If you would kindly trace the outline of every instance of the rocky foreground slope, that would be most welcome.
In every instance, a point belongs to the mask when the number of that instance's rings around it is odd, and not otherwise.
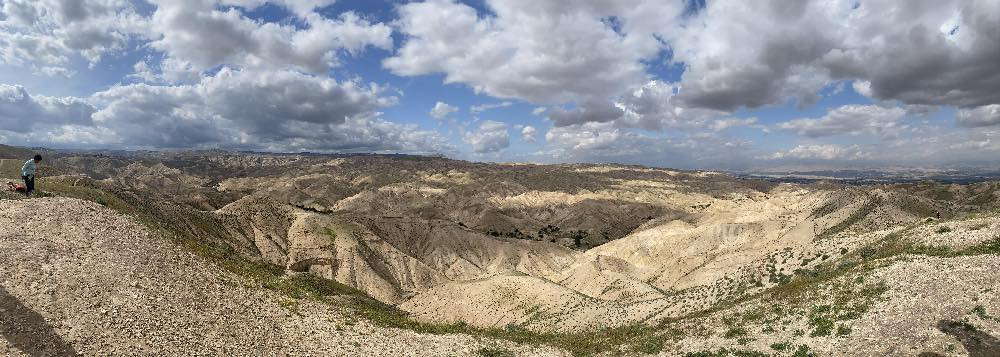
[[[93,202],[64,198],[44,198],[27,200],[0,200],[0,355],[56,356],[76,354],[103,356],[116,355],[326,355],[348,356],[404,355],[471,355],[483,347],[501,347],[527,355],[559,355],[558,351],[518,347],[510,343],[485,340],[462,335],[422,335],[406,330],[380,328],[344,314],[333,306],[304,299],[296,300],[270,290],[244,285],[246,281],[211,264],[161,237],[152,235],[137,223]]]

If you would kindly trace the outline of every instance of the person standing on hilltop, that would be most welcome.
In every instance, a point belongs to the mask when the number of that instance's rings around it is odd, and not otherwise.
[[[42,156],[37,154],[33,158],[26,161],[21,170],[22,179],[24,180],[26,189],[25,192],[26,196],[33,194],[38,162],[42,161]]]

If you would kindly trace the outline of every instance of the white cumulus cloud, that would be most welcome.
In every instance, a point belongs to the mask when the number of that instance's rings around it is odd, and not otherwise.
[[[449,115],[458,111],[458,108],[443,102],[438,101],[432,109],[431,108],[430,115],[434,118],[440,120],[444,119]]]
[[[904,127],[900,121],[906,113],[904,109],[897,107],[884,107],[876,105],[845,105],[831,110],[821,118],[811,119],[795,119],[778,125],[779,128],[792,131],[805,136],[813,138],[837,135],[860,135],[864,134],[882,136],[898,135],[898,131]]]
[[[532,126],[524,126],[521,130],[522,140],[526,142],[536,142],[537,129]]]
[[[306,28],[300,29],[294,26],[275,23],[262,23],[248,18],[237,8],[219,10],[215,1],[195,0],[152,0],[158,6],[151,19],[152,42],[151,47],[164,53],[173,68],[188,68],[192,71],[201,71],[221,65],[271,69],[294,69],[321,75],[338,64],[338,50],[356,53],[368,47],[392,49],[391,30],[386,24],[372,23],[352,12],[345,12],[333,20],[314,13],[305,16]]]
[[[959,125],[965,127],[976,127],[991,126],[1000,124],[1000,104],[993,104],[972,108],[959,110],[956,115],[956,120]]]
[[[847,147],[829,144],[821,144],[817,145],[799,145],[787,151],[774,153],[769,157],[772,159],[795,159],[806,160],[810,159],[817,160],[859,160],[871,158],[871,154],[864,151],[857,145],[852,145]]]
[[[449,0],[433,0],[399,6],[399,28],[406,39],[395,55],[384,62],[385,67],[399,75],[412,76],[444,72],[446,83],[468,83],[475,91],[500,98],[516,98],[532,103],[556,104],[585,98],[595,99],[618,95],[634,84],[644,82],[647,76],[642,60],[654,57],[660,52],[662,44],[651,32],[652,24],[661,25],[672,20],[682,11],[680,2],[645,1],[631,0],[608,2],[553,2],[521,0],[491,1],[486,2],[493,14],[480,16],[473,7]]]
[[[29,68],[35,72],[50,75],[68,76],[76,72],[70,67],[74,56],[80,56],[92,66],[108,54],[123,51],[129,39],[138,37],[144,30],[147,20],[138,14],[132,2],[127,0],[5,0],[0,3],[0,62]]]
[[[463,140],[468,144],[472,146],[474,152],[479,154],[494,153],[507,148],[510,144],[508,125],[501,122],[487,120],[482,122],[476,130],[465,133]]]
[[[289,71],[255,71],[224,68],[213,76],[205,77],[195,84],[177,85],[133,84],[113,87],[87,98],[33,96],[20,86],[0,85],[0,134],[6,142],[15,144],[144,148],[216,148],[281,151],[318,151],[445,153],[454,151],[442,134],[384,120],[377,109],[397,103],[397,98],[386,94],[381,86],[353,81],[339,82],[333,79]]]

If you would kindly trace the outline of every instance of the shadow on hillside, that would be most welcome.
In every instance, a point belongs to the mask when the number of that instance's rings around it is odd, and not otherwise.
[[[939,330],[956,338],[965,348],[968,352],[970,357],[991,357],[1000,356],[1000,342],[997,338],[983,332],[977,330],[973,327],[967,324],[955,321],[941,320],[937,326]],[[923,352],[919,357],[937,357],[943,355],[931,352]]]
[[[76,351],[56,333],[54,329],[39,314],[27,307],[0,285],[0,334],[13,346],[29,356],[68,356],[77,355]]]

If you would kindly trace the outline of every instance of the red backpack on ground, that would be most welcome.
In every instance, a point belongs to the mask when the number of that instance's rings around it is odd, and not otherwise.
[[[7,189],[12,192],[26,192],[26,187],[22,184],[12,182],[8,182]]]

